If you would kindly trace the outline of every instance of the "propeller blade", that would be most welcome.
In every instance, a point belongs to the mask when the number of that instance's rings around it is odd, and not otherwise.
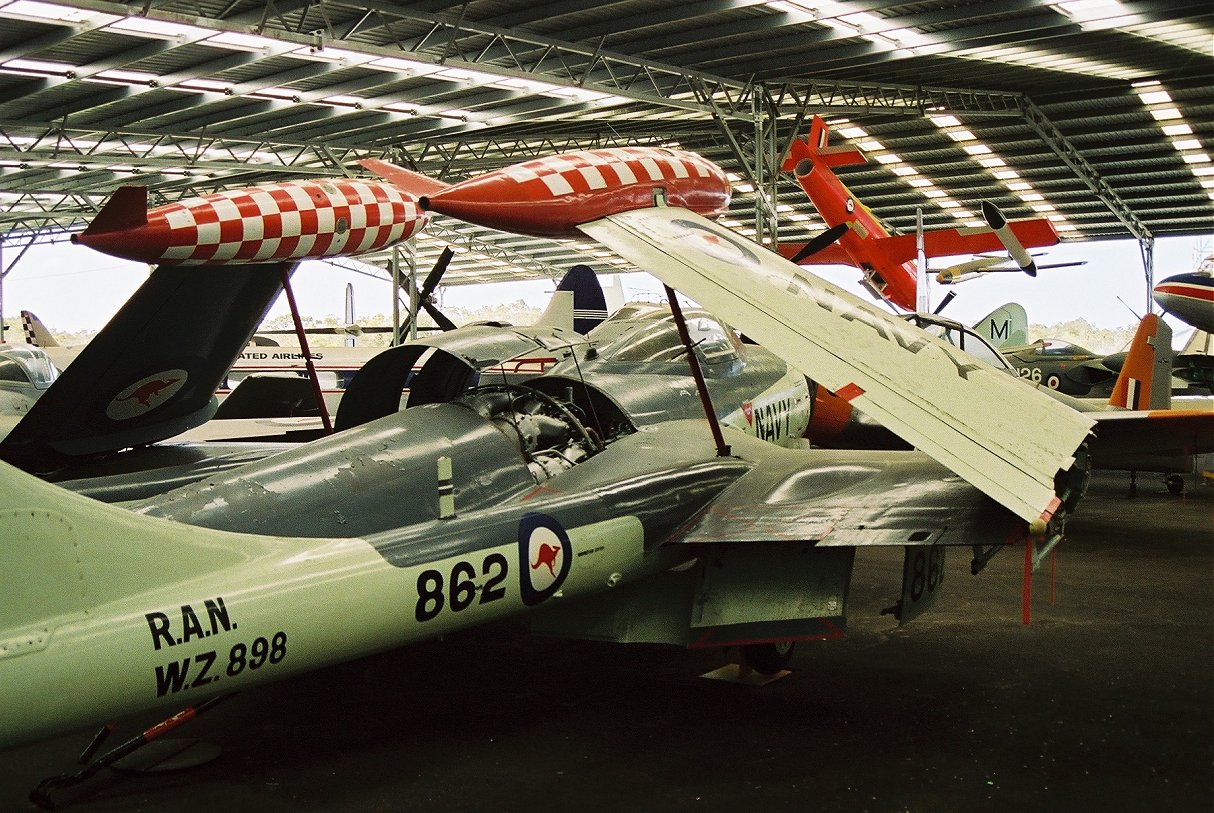
[[[445,246],[442,252],[421,286],[419,296],[422,301],[428,300],[439,283],[449,264],[454,255],[454,250],[449,246]]]
[[[836,242],[842,235],[846,233],[849,227],[847,223],[840,223],[815,236],[799,251],[790,260],[796,264]]]
[[[455,325],[432,305],[431,298],[455,253],[451,246],[446,246],[425,279],[418,293],[418,302],[433,317],[443,330],[455,329]],[[400,333],[402,337],[407,333],[413,320],[413,315],[409,314],[400,326]]]
[[[952,300],[956,297],[956,293],[953,291],[948,291],[939,304],[934,310],[932,314],[939,315]]]

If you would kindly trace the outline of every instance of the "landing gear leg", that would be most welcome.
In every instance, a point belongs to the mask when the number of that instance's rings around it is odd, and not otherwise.
[[[1137,474],[1136,470],[1130,470],[1130,488],[1129,495],[1134,498],[1137,494]]]
[[[1165,484],[1169,492],[1174,495],[1179,495],[1183,493],[1185,489],[1185,482],[1183,477],[1178,474],[1169,474],[1164,479]]]

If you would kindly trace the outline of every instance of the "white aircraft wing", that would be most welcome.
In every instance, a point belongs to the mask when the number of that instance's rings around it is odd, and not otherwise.
[[[845,399],[1030,523],[1048,521],[1060,504],[1055,492],[1055,473],[1069,469],[1093,422],[1014,378],[827,283],[780,257],[687,210],[669,206],[620,213],[582,226],[581,230],[737,327],[813,379]]]

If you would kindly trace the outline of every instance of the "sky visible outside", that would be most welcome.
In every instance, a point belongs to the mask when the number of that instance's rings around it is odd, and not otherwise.
[[[1054,324],[1082,317],[1100,328],[1131,325],[1148,306],[1148,293],[1139,247],[1133,239],[1061,244],[1045,250],[1037,263],[1087,261],[1085,266],[1041,270],[1035,280],[1021,274],[998,274],[953,286],[958,295],[945,314],[970,323],[1007,301],[1018,301],[1026,307],[1031,324]],[[85,247],[65,243],[34,247],[18,262],[3,282],[3,311],[11,319],[22,309],[33,311],[51,328],[70,332],[100,329],[148,274],[146,265],[107,257]],[[318,317],[343,314],[345,284],[354,282],[357,313],[361,318],[391,312],[390,283],[316,261],[303,264],[292,279],[303,314]],[[521,300],[542,309],[555,285],[547,280],[527,282],[450,286],[443,293],[444,306],[470,308]],[[1214,254],[1214,237],[1160,238],[1155,243],[1155,281],[1197,268],[1202,258]],[[627,274],[622,281],[625,297],[654,301],[661,298],[662,285],[648,274]],[[847,267],[812,267],[813,271],[865,299],[871,299],[857,283],[859,272]],[[932,305],[937,305],[947,289],[933,284]],[[288,313],[284,297],[271,310],[271,316]],[[942,267],[957,260],[932,260],[932,267]],[[1180,322],[1172,322],[1178,334],[1187,329]]]

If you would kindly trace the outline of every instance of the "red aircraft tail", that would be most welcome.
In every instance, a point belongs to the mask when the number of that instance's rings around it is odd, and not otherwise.
[[[867,163],[867,159],[860,149],[849,146],[828,147],[829,127],[820,116],[816,115],[812,119],[810,132],[807,139],[794,139],[790,147],[789,155],[781,167],[785,171],[791,171],[798,175],[807,174],[811,166],[800,167],[801,162],[807,159],[811,161],[813,166],[821,165],[833,167]]]
[[[146,225],[147,221],[148,195],[147,186],[121,186],[104,205],[82,234],[87,235],[133,229]]]
[[[1155,314],[1149,314],[1142,319],[1133,340],[1109,401],[1110,405],[1133,410],[1154,409],[1169,409],[1171,402],[1171,368],[1172,364],[1171,329]]]

